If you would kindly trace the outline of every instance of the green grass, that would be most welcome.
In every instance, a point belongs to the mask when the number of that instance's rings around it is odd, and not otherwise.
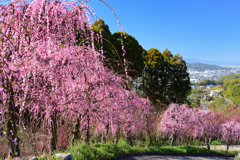
[[[211,90],[215,90],[222,89],[222,87],[220,86],[216,86],[216,87],[209,89]]]
[[[240,157],[239,153],[235,159],[236,160],[238,160],[239,156]]]
[[[214,140],[216,141],[213,141],[209,144],[212,145],[225,145],[227,144],[223,141],[219,140]]]
[[[142,154],[160,154],[181,155],[220,155],[235,156],[237,153],[237,151],[227,151],[213,150],[209,150],[205,148],[199,148],[197,147],[184,145],[175,147],[165,146],[147,146],[143,147],[135,146],[132,147],[125,142],[127,141],[121,140],[120,140],[117,146],[115,143],[108,142],[104,144],[100,143],[92,143],[88,145],[84,143],[80,143],[76,144],[68,150],[62,153],[71,153],[73,157],[73,160],[93,160],[97,159],[101,160],[114,159],[118,159],[130,156]],[[55,158],[52,156],[44,156],[46,157],[38,158],[40,160],[44,160],[49,159],[54,160],[61,159],[59,158]]]

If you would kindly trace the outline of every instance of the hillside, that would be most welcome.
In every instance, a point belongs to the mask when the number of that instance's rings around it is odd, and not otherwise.
[[[225,81],[223,80],[229,79],[233,80],[236,79],[240,79],[240,74],[232,74],[225,76],[221,77],[218,81],[218,83],[222,83]]]
[[[207,60],[193,59],[187,58],[184,60],[188,63],[200,63],[207,64],[216,65],[231,66],[239,66],[240,62],[240,60],[228,61],[221,61],[211,60]]]
[[[231,68],[227,67],[223,67],[216,65],[212,65],[200,63],[187,63],[188,70],[189,69],[194,69],[200,71],[208,69],[213,70],[219,70],[217,69],[226,70],[231,70]]]

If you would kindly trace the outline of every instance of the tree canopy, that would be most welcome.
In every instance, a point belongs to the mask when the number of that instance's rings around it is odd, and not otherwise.
[[[218,81],[219,84],[223,84],[224,82],[224,80],[229,79],[239,79],[240,78],[240,74],[232,74],[225,76],[221,77]]]
[[[229,87],[225,92],[224,90],[224,95],[228,98],[230,98],[233,103],[236,104],[240,104],[240,82],[234,85],[230,86]]]
[[[105,22],[101,19],[97,20],[92,26],[94,31],[95,31],[96,35],[99,35],[101,31],[101,33],[103,40],[104,57],[110,62],[109,65],[115,69],[115,70],[120,72],[124,72],[124,68],[123,63],[125,58],[128,70],[130,76],[135,78],[137,76],[141,75],[141,74],[143,67],[143,54],[145,50],[143,48],[134,37],[127,33],[117,32],[113,34],[112,35],[109,29],[109,26],[105,24]],[[125,55],[123,57],[123,46],[125,51]]]
[[[210,85],[216,85],[219,83],[215,80],[209,79],[205,79],[199,84],[201,85],[205,85],[203,86]]]
[[[173,56],[170,51],[166,48],[161,54],[156,48],[150,48],[147,52],[144,58],[145,67],[144,69],[142,89],[150,98],[154,103],[161,103],[168,104],[171,102],[176,102],[183,103],[185,100],[191,89],[190,84],[189,75],[187,72],[187,68],[186,63],[179,54]]]
[[[145,52],[144,48],[142,47],[134,37],[127,33],[123,33],[125,34],[123,36],[121,32],[117,32],[112,35],[112,36],[114,40],[113,42],[118,54],[120,57],[120,58],[122,62],[124,58],[126,59],[126,63],[128,70],[129,75],[134,78],[141,76],[144,65],[143,60],[143,56]],[[126,52],[123,58],[122,54],[123,56],[122,44],[122,40],[123,42],[124,48]],[[117,59],[116,55],[115,53],[115,56]]]
[[[186,63],[180,55],[172,55],[168,48],[161,53],[157,48],[152,48],[147,51],[143,48],[133,36],[127,33],[117,32],[111,35],[109,28],[102,19],[100,19],[92,25],[96,35],[100,35],[102,32],[103,42],[104,55],[106,58],[106,63],[109,68],[113,68],[116,72],[120,74],[124,72],[124,59],[126,60],[125,63],[127,67],[128,74],[135,82],[135,89],[140,91],[142,90],[145,96],[149,97],[153,103],[164,103],[168,104],[171,102],[184,102],[188,93],[191,89],[189,79],[189,75],[187,72],[187,68]],[[139,81],[138,78],[141,78],[143,83],[138,84]]]
[[[225,76],[218,82],[222,83],[223,91],[223,93],[224,97],[228,98],[235,104],[240,104],[240,99],[239,101],[240,97],[240,90],[239,85],[240,87],[240,82],[239,75],[235,74],[237,75],[231,75]]]

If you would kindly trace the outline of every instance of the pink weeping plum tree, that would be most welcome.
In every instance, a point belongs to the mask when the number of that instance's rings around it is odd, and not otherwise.
[[[228,105],[224,108],[219,108],[217,107],[212,109],[217,115],[217,123],[222,124],[222,123],[226,123],[228,121],[235,121],[240,122],[240,107],[236,105]]]
[[[164,137],[169,137],[172,139],[171,146],[172,144],[174,139],[178,138],[182,139],[192,137],[193,139],[200,138],[205,138],[207,143],[208,149],[210,149],[209,142],[209,138],[218,136],[217,127],[214,122],[215,117],[215,113],[213,111],[209,110],[202,110],[197,108],[191,109],[186,106],[188,105],[185,105],[171,104],[162,116],[160,122],[158,126],[158,132],[163,134]]]
[[[161,117],[161,119],[158,127],[158,131],[163,134],[164,137],[169,137],[172,139],[171,144],[172,146],[174,139],[179,138],[183,138],[188,129],[188,124],[190,117],[191,113],[188,111],[190,111],[187,107],[186,105],[170,104],[168,108]]]
[[[5,135],[7,139],[7,145],[10,149],[10,153],[11,157],[20,156],[20,143],[19,132],[27,127],[27,123],[24,119],[24,115],[27,111],[37,123],[41,118],[48,131],[50,151],[56,150],[59,138],[58,139],[59,130],[64,131],[62,124],[68,125],[73,130],[72,134],[75,139],[79,138],[80,131],[88,143],[90,136],[90,130],[96,134],[109,135],[116,137],[121,134],[127,137],[140,132],[150,133],[149,129],[153,121],[148,122],[147,117],[153,113],[153,110],[148,99],[139,98],[133,92],[126,90],[124,78],[120,77],[110,70],[103,66],[102,58],[103,59],[102,51],[95,51],[94,44],[96,39],[93,35],[91,28],[91,22],[98,18],[86,3],[71,1],[68,2],[60,0],[36,0],[29,3],[23,0],[15,0],[5,6],[1,5],[0,12],[0,44],[1,48],[0,52],[1,78],[2,82],[1,91],[2,98],[0,107],[1,113],[2,123],[6,125]],[[80,38],[76,39],[76,34],[81,34]]]
[[[228,150],[230,145],[232,145],[237,141],[239,141],[240,135],[240,124],[238,122],[234,121],[229,121],[225,123],[220,126],[220,131],[222,134],[222,140],[226,142],[227,146],[227,150]]]
[[[124,98],[127,98],[128,104],[129,105],[125,105],[122,103],[126,103],[121,97],[117,97],[121,99],[108,102],[106,105],[108,104],[112,106],[111,108],[109,105],[109,111],[106,112],[106,116],[102,117],[99,117],[100,121],[95,129],[95,135],[101,134],[104,135],[111,134],[118,141],[120,137],[120,135],[122,135],[128,139],[131,145],[133,144],[133,139],[134,137],[139,135],[140,134],[146,135],[150,135],[150,131],[153,126],[154,122],[152,117],[154,116],[153,109],[151,106],[150,101],[146,99],[138,97],[137,95],[131,92],[127,91],[124,92],[128,95]],[[109,126],[112,126],[110,130]],[[116,102],[120,102],[119,104]],[[109,118],[104,118],[107,117]]]
[[[202,110],[198,108],[189,108],[185,105],[171,104],[164,113],[161,117],[160,121],[158,124],[158,133],[163,135],[163,137],[168,137],[172,139],[171,146],[174,139],[178,138],[182,139],[186,138],[201,139],[205,139],[206,144],[208,149],[210,149],[209,140],[211,138],[215,138],[215,139],[219,138],[226,142],[228,151],[229,146],[234,144],[234,143],[239,141],[240,135],[240,124],[235,120],[239,118],[237,118],[236,113],[232,114],[232,118],[228,116],[227,119],[221,119],[223,113],[216,113],[212,110]]]
[[[214,122],[216,121],[216,114],[214,111],[210,110],[202,110],[198,108],[196,109],[191,109],[193,110],[193,114],[192,116],[194,120],[193,121],[192,125],[195,126],[192,128],[194,128],[192,132],[193,132],[193,137],[204,138],[205,140],[206,145],[207,143],[207,148],[210,149],[209,139],[218,137],[218,130],[219,124]]]

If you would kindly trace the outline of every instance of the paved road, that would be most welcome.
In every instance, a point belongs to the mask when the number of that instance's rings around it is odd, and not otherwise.
[[[146,156],[137,156],[131,157],[124,159],[121,160],[234,160],[234,157],[230,157],[216,156],[187,156],[181,155],[177,156],[169,155],[148,155],[150,156],[144,155]]]

